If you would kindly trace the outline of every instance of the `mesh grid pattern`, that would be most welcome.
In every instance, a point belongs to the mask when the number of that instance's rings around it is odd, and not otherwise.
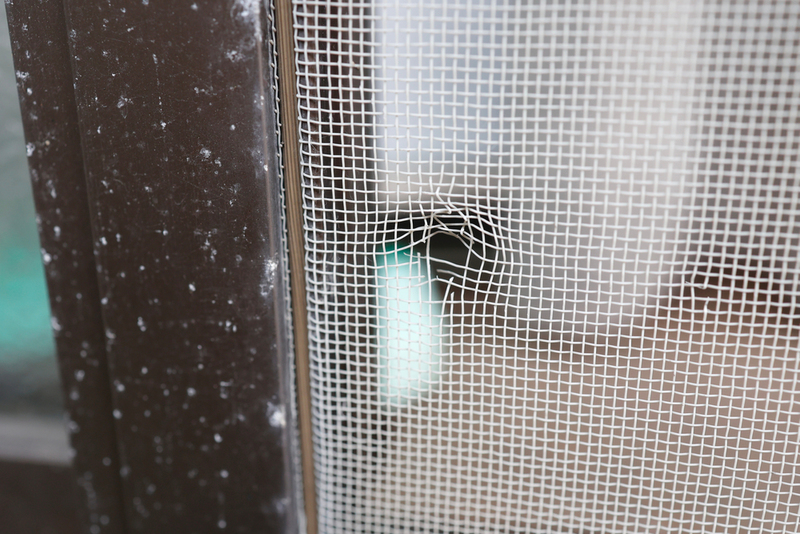
[[[516,2],[482,0],[336,1],[294,0],[295,13],[318,512],[321,533],[430,532],[719,533],[800,531],[800,436],[800,284],[800,184],[797,162],[800,145],[800,2],[571,0]]]

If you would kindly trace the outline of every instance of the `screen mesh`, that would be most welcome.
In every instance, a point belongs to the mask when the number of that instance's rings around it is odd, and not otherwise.
[[[800,183],[797,163],[800,140],[800,2],[571,0],[516,2],[482,0],[330,1],[294,0],[295,40],[300,121],[317,504],[321,533],[430,532],[719,533],[800,531],[800,353],[800,268]]]

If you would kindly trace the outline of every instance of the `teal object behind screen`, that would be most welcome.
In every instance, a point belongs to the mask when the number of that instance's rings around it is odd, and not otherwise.
[[[375,265],[379,388],[382,402],[392,407],[399,407],[423,396],[433,388],[441,368],[446,328],[441,294],[431,277],[427,262],[408,245],[397,243],[386,245],[376,254]]]

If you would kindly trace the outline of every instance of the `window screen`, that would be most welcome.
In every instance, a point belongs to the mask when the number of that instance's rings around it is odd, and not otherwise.
[[[320,532],[510,533],[515,532],[644,533],[798,532],[800,520],[798,436],[800,431],[798,268],[800,191],[797,160],[800,140],[800,4],[791,1],[759,2],[580,0],[513,2],[481,0],[333,1],[294,0],[295,38],[302,167],[316,487]]]

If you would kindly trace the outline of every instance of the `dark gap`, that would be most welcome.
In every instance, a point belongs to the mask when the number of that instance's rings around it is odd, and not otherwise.
[[[474,291],[487,286],[495,270],[495,261],[498,255],[498,225],[491,222],[497,218],[493,215],[471,214],[466,217],[460,215],[450,216],[406,217],[394,220],[385,220],[377,225],[376,234],[378,244],[400,243],[412,246],[414,252],[429,260],[432,271],[431,275],[439,287],[440,293],[456,292],[455,299],[465,291]]]

